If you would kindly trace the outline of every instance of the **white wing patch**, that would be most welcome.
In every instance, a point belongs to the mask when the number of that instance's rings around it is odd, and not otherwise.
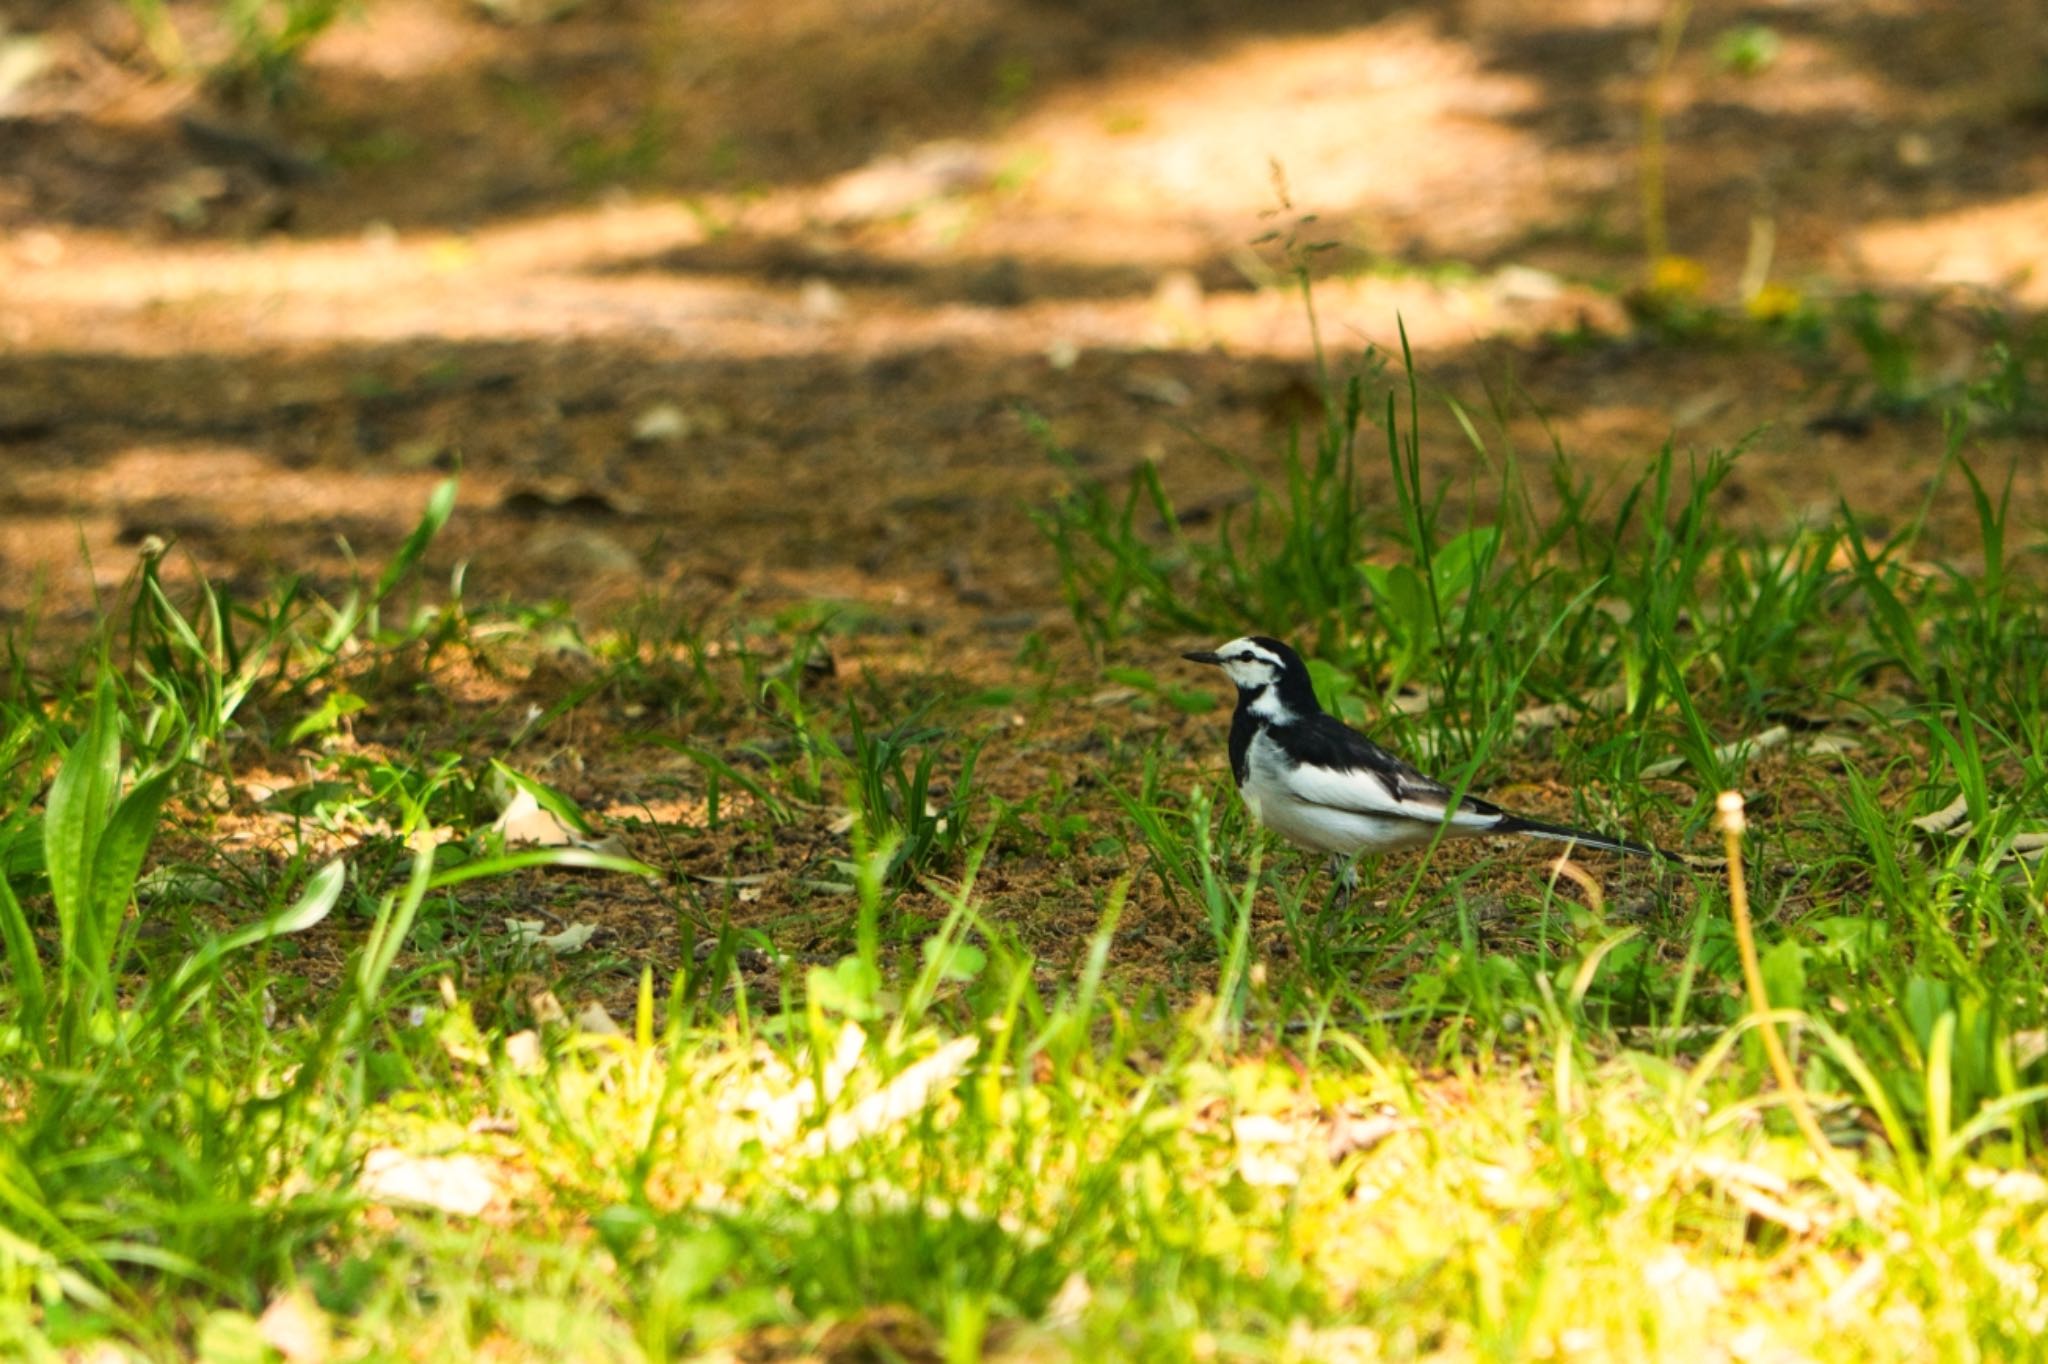
[[[1299,766],[1284,774],[1282,779],[1300,801],[1359,813],[1400,817],[1432,823],[1446,822],[1446,803],[1439,798],[1398,796],[1376,773],[1366,769],[1339,770]],[[1502,816],[1462,807],[1448,817],[1453,827],[1483,829],[1498,823]]]
[[[1400,797],[1372,772],[1364,769],[1336,770],[1293,765],[1279,745],[1262,731],[1251,743],[1242,795],[1255,820],[1299,845],[1346,854],[1373,853],[1425,845],[1438,835],[1461,837],[1483,834],[1501,822],[1502,815],[1463,807],[1447,820],[1442,800]]]

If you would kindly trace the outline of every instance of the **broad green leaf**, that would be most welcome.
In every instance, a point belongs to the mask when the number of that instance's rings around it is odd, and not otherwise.
[[[873,1018],[877,1012],[876,1001],[881,989],[881,979],[875,967],[855,955],[842,959],[832,967],[812,967],[807,973],[807,998],[818,1008],[853,1019]]]
[[[1940,1018],[1953,1008],[1954,993],[1946,983],[1915,972],[1908,980],[1901,999],[1903,1012],[1914,1042],[1924,1048],[1929,1044]]]
[[[344,717],[362,711],[368,705],[364,698],[344,688],[335,688],[326,695],[319,707],[304,717],[287,733],[286,745],[294,745],[309,737],[330,732],[336,728]]]
[[[974,979],[986,968],[987,954],[974,944],[956,941],[947,941],[934,937],[926,940],[921,951],[926,961],[936,969],[940,979],[950,982],[962,982]]]
[[[1361,569],[1370,590],[1376,615],[1390,628],[1396,630],[1407,640],[1419,640],[1430,631],[1432,616],[1428,591],[1423,579],[1405,563],[1389,566],[1362,564]]]
[[[1807,951],[1801,944],[1788,939],[1777,944],[1762,955],[1760,967],[1767,995],[1775,1008],[1802,1009],[1806,1007],[1807,980],[1805,966]]]
[[[1312,686],[1325,710],[1342,714],[1346,700],[1356,695],[1357,681],[1349,671],[1319,658],[1306,660]]]
[[[1465,532],[1451,539],[1436,552],[1431,567],[1441,595],[1447,597],[1462,595],[1476,587],[1482,568],[1491,562],[1499,533],[1497,527],[1479,527]]]
[[[91,907],[95,920],[94,931],[105,933],[117,925],[133,893],[142,862],[155,835],[162,807],[169,794],[173,773],[161,770],[139,781],[117,804],[101,835],[93,858]]]
[[[44,975],[35,939],[24,910],[4,874],[0,874],[0,937],[4,942],[11,980],[21,1005],[24,1025],[33,1030],[46,1009],[46,991]],[[4,864],[4,855],[0,855],[0,864]]]
[[[81,920],[89,915],[97,845],[115,800],[119,778],[119,740],[110,686],[101,682],[88,726],[66,755],[47,797],[44,825],[45,862],[59,919],[61,949],[68,959],[75,950]]]

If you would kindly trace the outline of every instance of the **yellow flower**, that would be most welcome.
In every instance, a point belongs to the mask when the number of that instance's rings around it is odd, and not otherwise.
[[[1666,255],[1657,260],[1653,269],[1650,284],[1650,292],[1667,298],[1689,300],[1698,298],[1705,292],[1707,277],[1705,268],[1700,262],[1689,257]]]
[[[1745,311],[1751,319],[1761,322],[1781,321],[1796,315],[1805,309],[1805,299],[1798,289],[1782,284],[1767,283],[1744,302]]]

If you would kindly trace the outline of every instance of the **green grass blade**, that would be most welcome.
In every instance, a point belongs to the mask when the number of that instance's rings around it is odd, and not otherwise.
[[[226,956],[254,944],[276,937],[306,931],[329,916],[345,883],[347,866],[345,859],[337,859],[316,870],[294,902],[263,919],[217,937],[183,963],[173,979],[169,994],[179,999],[190,985]]]
[[[4,873],[0,869],[0,939],[4,939],[10,979],[20,1007],[19,1019],[24,1031],[32,1038],[38,1037],[47,1006],[45,977],[36,940],[24,910]],[[0,864],[4,864],[5,850],[0,847]]]
[[[429,890],[441,890],[470,881],[530,868],[546,866],[615,872],[634,876],[655,877],[660,875],[658,869],[635,859],[578,847],[556,847],[508,854],[463,863],[431,875]]]
[[[788,805],[763,783],[741,771],[717,754],[668,735],[656,733],[637,733],[628,737],[633,741],[652,744],[670,749],[698,764],[712,780],[731,785],[753,797],[773,824],[781,825],[791,822],[793,815]]]
[[[372,597],[372,605],[382,603],[417,564],[451,517],[457,498],[459,480],[451,477],[440,481],[429,496],[428,503],[419,521],[379,576]]]

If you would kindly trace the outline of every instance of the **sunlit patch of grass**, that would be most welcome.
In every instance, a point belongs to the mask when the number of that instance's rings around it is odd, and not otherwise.
[[[605,1357],[841,1348],[864,1333],[937,1357],[1146,1358],[1217,1351],[1235,1358],[1661,1357],[1712,1341],[1817,1358],[1919,1358],[1961,1347],[1978,1331],[2017,1341],[2037,1308],[2024,1288],[2042,1256],[2030,1233],[2048,1192],[2036,1176],[1967,1165],[1938,1190],[1904,1191],[1880,1149],[1860,1164],[1894,1198],[1864,1207],[1828,1189],[1805,1146],[1779,1134],[1722,1046],[1690,1070],[1639,1052],[1590,1060],[1562,1021],[1536,1025],[1522,1061],[1471,1061],[1431,1076],[1340,1030],[1294,1046],[1245,1049],[1218,1041],[1210,1006],[1147,1023],[1083,980],[1041,1011],[1000,953],[961,985],[955,1004],[908,1026],[864,1026],[816,1008],[773,1029],[730,1019],[653,1025],[651,1010],[623,1036],[582,1036],[558,1027],[541,1043],[467,1036],[451,1014],[442,1035],[469,1060],[445,1101],[458,1113],[481,1102],[507,1118],[490,1145],[542,1179],[523,1212],[574,1231],[550,1252],[482,1228],[467,1239],[427,1230],[409,1296],[380,1304],[412,1333],[539,1358],[570,1340]],[[477,1262],[527,1275],[480,1295]],[[389,1339],[393,1322],[376,1312],[339,1330]]]
[[[1939,1357],[2038,1337],[2048,975],[2042,966],[2048,613],[2008,482],[1983,476],[1960,423],[1939,476],[1971,501],[1981,553],[1965,565],[1931,562],[1916,519],[1880,538],[1851,509],[1782,542],[1731,529],[1716,497],[1742,455],[1651,452],[1639,481],[1606,498],[1560,453],[1540,467],[1491,449],[1471,416],[1368,364],[1283,451],[1231,456],[1252,494],[1213,534],[1181,525],[1167,473],[1148,463],[1124,491],[1077,483],[1042,516],[1081,639],[1045,632],[957,674],[903,648],[885,609],[814,602],[721,614],[649,602],[599,631],[547,609],[483,611],[419,582],[452,485],[381,573],[329,599],[298,583],[252,599],[168,588],[148,555],[90,655],[41,669],[10,639],[0,683],[0,1107],[0,1340],[50,1351],[105,1338],[230,1356],[294,1313],[346,1350],[410,1357],[1357,1358]],[[1310,644],[1328,704],[1457,780],[1539,812],[1702,850],[1716,792],[1747,791],[1759,976],[1832,1159],[1788,1119],[1745,987],[1725,873],[1584,861],[1484,844],[1365,866],[1350,904],[1249,822],[1223,776],[1224,699],[1173,670],[1177,650],[1255,627]],[[1456,422],[1487,475],[1459,505],[1424,474],[1420,423]],[[498,822],[511,792],[557,821],[560,841],[523,851]],[[660,920],[633,941],[560,935],[599,909]],[[1549,479],[1560,513],[1539,520],[1530,479]]]

